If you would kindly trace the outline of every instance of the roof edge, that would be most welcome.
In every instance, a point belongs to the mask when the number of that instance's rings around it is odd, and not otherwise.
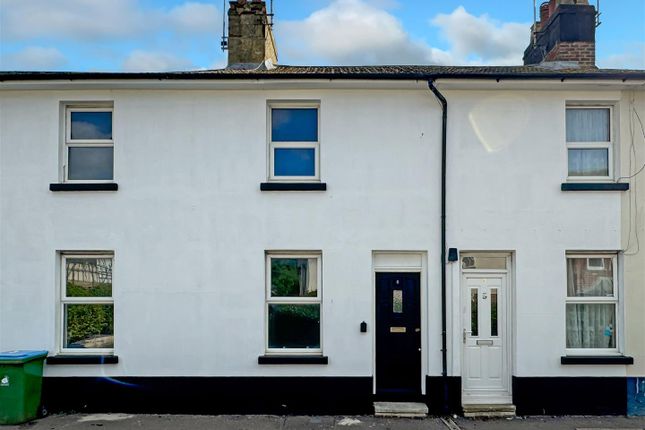
[[[445,72],[439,73],[372,73],[368,72],[346,73],[300,73],[296,72],[284,73],[211,73],[199,71],[197,72],[0,72],[0,82],[25,81],[76,81],[99,80],[249,80],[426,80],[449,79],[508,80],[616,80],[624,81],[633,80],[645,80],[645,71],[623,72],[604,71],[590,72],[528,72],[484,73],[480,72],[466,73]]]

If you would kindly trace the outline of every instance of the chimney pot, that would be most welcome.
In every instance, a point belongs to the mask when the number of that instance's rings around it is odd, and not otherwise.
[[[549,11],[549,17],[553,16],[554,13],[556,8],[556,0],[550,0],[549,3],[549,8],[548,13]]]
[[[541,26],[547,25],[546,24],[550,16],[549,13],[549,2],[545,2],[541,4],[540,9],[540,22]]]

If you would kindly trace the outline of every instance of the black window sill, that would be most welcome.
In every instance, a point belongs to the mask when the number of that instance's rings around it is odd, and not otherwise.
[[[310,183],[302,182],[298,183],[274,182],[266,182],[260,184],[261,191],[326,191],[327,187],[327,183]]]
[[[112,355],[57,355],[47,357],[46,362],[49,365],[76,365],[99,364],[118,364],[118,356]]]
[[[295,355],[291,356],[283,355],[281,356],[266,355],[258,357],[258,364],[278,365],[281,364],[328,364],[328,356],[304,356],[306,355],[299,356]]]
[[[561,188],[562,191],[625,191],[629,190],[629,183],[570,183],[562,183]]]
[[[52,183],[49,187],[50,191],[118,191],[118,183]]]
[[[633,357],[625,356],[561,356],[561,364],[568,365],[632,365],[634,361]]]

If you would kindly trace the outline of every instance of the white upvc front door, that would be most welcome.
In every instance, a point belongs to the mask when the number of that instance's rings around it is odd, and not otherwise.
[[[470,272],[463,275],[462,306],[462,340],[463,344],[462,377],[462,404],[512,404],[509,351],[508,306],[508,277],[506,273],[484,273]]]

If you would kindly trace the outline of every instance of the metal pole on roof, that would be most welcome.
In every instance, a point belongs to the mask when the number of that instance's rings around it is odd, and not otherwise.
[[[222,51],[224,51],[228,49],[228,38],[226,32],[226,19],[227,15],[226,6],[226,0],[223,0],[222,17],[222,32],[221,47]]]
[[[534,19],[533,23],[532,32],[532,42],[534,46],[536,43],[536,35],[537,29],[536,22],[537,24],[537,19],[536,6],[537,8],[536,0],[533,0],[533,6],[534,4],[533,11]]]

